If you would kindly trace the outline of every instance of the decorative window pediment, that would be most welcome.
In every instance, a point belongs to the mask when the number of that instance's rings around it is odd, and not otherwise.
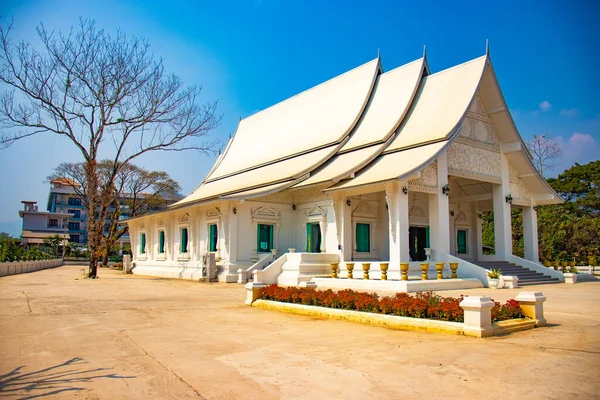
[[[220,209],[217,207],[213,207],[206,212],[206,218],[209,219],[215,219],[220,217]]]
[[[157,222],[157,226],[162,227],[165,225],[165,221],[163,217],[159,218]]]
[[[468,224],[468,220],[466,215],[465,212],[461,211],[459,211],[456,217],[454,222],[457,224]]]
[[[424,218],[428,218],[428,216],[426,212],[418,205],[412,205],[409,211],[409,217]]]
[[[180,215],[179,220],[180,223],[184,223],[189,221],[189,212],[188,214],[187,212]]]
[[[280,212],[276,211],[273,209],[269,207],[259,207],[259,208],[252,210],[251,214],[253,219],[279,221],[280,217]]]
[[[354,211],[352,215],[355,217],[376,218],[376,216],[375,212],[371,206],[368,201],[359,201],[357,207]]]
[[[326,211],[321,208],[321,207],[317,206],[313,206],[312,208],[305,212],[305,215],[308,220],[321,220],[326,218]]]

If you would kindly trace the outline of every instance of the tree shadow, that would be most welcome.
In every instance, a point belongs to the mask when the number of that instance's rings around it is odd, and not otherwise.
[[[77,385],[79,383],[91,382],[95,380],[106,378],[115,379],[127,379],[136,378],[136,376],[122,376],[112,373],[103,372],[111,370],[108,368],[98,368],[86,369],[77,367],[89,363],[81,358],[75,357],[60,364],[33,372],[24,373],[25,366],[20,366],[5,374],[0,376],[0,397],[17,397],[22,400],[33,399],[55,395],[66,392],[74,392],[86,389]]]

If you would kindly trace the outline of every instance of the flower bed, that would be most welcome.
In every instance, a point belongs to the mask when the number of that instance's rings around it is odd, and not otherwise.
[[[394,296],[380,298],[376,293],[362,293],[347,289],[335,292],[330,289],[323,291],[292,287],[284,288],[273,284],[262,288],[261,299],[289,303],[317,306],[339,309],[360,311],[417,318],[424,318],[445,321],[464,322],[464,312],[459,304],[463,298],[442,297],[431,292],[420,292],[412,296],[405,293],[398,293]],[[492,318],[493,322],[525,317],[517,301],[509,299],[505,305],[496,302],[492,310]]]

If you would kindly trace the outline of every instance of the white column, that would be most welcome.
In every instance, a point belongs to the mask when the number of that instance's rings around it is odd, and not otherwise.
[[[478,209],[477,202],[472,202],[472,227],[473,227],[471,236],[473,241],[473,248],[471,248],[471,253],[474,260],[478,261],[482,259],[482,225],[481,220],[478,215],[479,211]]]
[[[510,187],[508,161],[505,154],[501,152],[501,185],[493,184],[493,203],[494,217],[495,239],[495,254],[497,259],[508,261],[512,253],[511,209],[511,205],[506,202],[506,197],[509,193]]]
[[[445,152],[437,159],[438,191],[437,195],[429,195],[429,210],[430,232],[430,245],[432,249],[432,256],[436,259],[440,259],[440,254],[450,254],[450,230],[449,197],[442,192],[444,186],[448,184],[448,177],[447,158]]]
[[[389,261],[394,264],[409,261],[409,215],[408,194],[404,194],[402,190],[408,185],[405,180],[386,185],[386,198],[388,206],[389,218]]]
[[[326,251],[326,233],[327,223],[325,219],[323,217],[323,219],[319,221],[319,227],[321,235],[320,249],[319,249],[321,253],[325,253]]]
[[[342,226],[341,239],[342,251],[341,253],[343,261],[352,261],[353,243],[353,239],[352,234],[353,230],[352,225],[352,207],[347,204],[349,197],[345,196],[342,199]]]
[[[234,264],[237,263],[237,227],[238,219],[237,214],[239,211],[234,203],[232,206],[232,211],[229,216],[229,228],[228,232],[229,236],[229,247],[228,251],[229,253],[229,262]]]
[[[538,237],[537,212],[533,206],[528,206],[522,208],[523,224],[524,246],[524,253],[525,259],[538,263],[539,261]]]

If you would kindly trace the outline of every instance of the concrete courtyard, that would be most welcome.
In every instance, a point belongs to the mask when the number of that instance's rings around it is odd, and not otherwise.
[[[203,398],[210,399],[305,399],[438,398],[544,399],[599,398],[600,391],[600,282],[550,285],[511,290],[481,289],[441,294],[487,294],[500,301],[515,297],[518,291],[542,291],[548,298],[544,309],[550,326],[501,337],[480,339],[440,334],[397,331],[351,323],[284,314],[244,306],[245,290],[239,284],[205,284],[183,281],[124,276],[118,271],[100,270],[98,280],[79,279],[81,267],[65,266],[60,268],[0,278],[0,331],[0,398],[159,399]]]

